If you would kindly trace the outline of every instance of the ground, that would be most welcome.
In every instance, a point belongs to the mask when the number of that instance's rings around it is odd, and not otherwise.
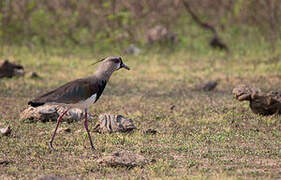
[[[28,77],[22,77],[0,80],[0,122],[2,126],[10,125],[12,129],[11,135],[0,137],[0,160],[5,160],[9,162],[0,164],[0,179],[36,178],[41,175],[53,175],[93,179],[94,178],[109,178],[122,179],[130,177],[134,179],[146,178],[181,179],[281,179],[281,127],[280,116],[274,115],[265,117],[253,114],[250,109],[247,102],[239,102],[235,100],[231,92],[234,87],[241,83],[246,83],[260,88],[265,91],[280,90],[281,78],[280,72],[281,68],[280,56],[272,54],[262,56],[250,55],[217,54],[213,52],[209,54],[194,56],[186,52],[160,53],[156,54],[150,53],[137,56],[123,56],[124,62],[131,67],[131,71],[121,70],[115,72],[99,101],[88,110],[96,117],[100,114],[106,112],[123,115],[132,119],[139,130],[126,134],[100,134],[92,133],[97,150],[95,154],[91,150],[87,135],[82,122],[62,123],[61,127],[69,127],[72,132],[59,134],[54,141],[54,147],[59,151],[53,152],[48,148],[48,142],[55,127],[55,122],[37,123],[19,120],[19,113],[28,107],[27,102],[37,95],[52,89],[70,80],[91,75],[96,67],[89,65],[98,59],[94,57],[60,56],[34,52],[9,52],[2,56],[23,64],[26,71],[35,71],[43,78],[39,79],[32,79]],[[149,163],[143,167],[127,168],[120,167],[114,168],[101,166],[96,162],[97,158],[108,154],[119,149],[129,150],[142,155],[148,159]],[[196,89],[196,85],[209,80],[218,80],[219,84],[214,91],[206,92]],[[155,135],[145,133],[141,131],[150,128],[158,131]],[[91,130],[95,123],[96,119],[90,122]]]

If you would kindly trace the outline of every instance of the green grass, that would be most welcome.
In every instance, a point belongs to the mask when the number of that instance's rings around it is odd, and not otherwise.
[[[117,114],[121,114],[134,120],[135,124],[139,130],[128,134],[96,134],[92,133],[97,150],[96,154],[92,153],[82,122],[62,123],[61,127],[70,127],[71,133],[60,134],[56,137],[54,145],[58,151],[53,153],[48,147],[48,141],[55,126],[55,122],[46,122],[29,123],[19,121],[19,113],[27,107],[27,101],[35,96],[60,85],[70,80],[91,75],[94,71],[95,66],[88,66],[99,58],[111,53],[97,54],[54,54],[4,47],[2,53],[2,58],[6,58],[24,65],[26,71],[36,71],[43,79],[32,79],[25,77],[0,80],[0,124],[12,126],[12,135],[5,137],[0,137],[0,159],[9,160],[9,165],[0,165],[0,178],[28,179],[43,175],[54,174],[68,177],[104,178],[124,179],[130,177],[134,179],[146,178],[183,179],[277,179],[281,177],[281,128],[280,117],[275,115],[264,117],[253,114],[246,103],[237,102],[231,94],[232,88],[241,83],[247,83],[267,91],[272,90],[280,90],[281,81],[280,77],[281,61],[280,50],[273,53],[267,52],[255,54],[254,50],[243,55],[238,51],[231,54],[218,53],[214,51],[207,51],[202,54],[195,54],[189,51],[179,51],[171,53],[145,53],[138,56],[123,56],[124,62],[131,67],[131,71],[120,70],[113,75],[100,100],[89,111],[96,117],[101,113],[107,112]],[[146,157],[149,161],[156,160],[143,167],[137,167],[132,169],[103,167],[95,162],[96,158],[110,153],[118,149],[123,149],[133,151]],[[221,80],[216,90],[211,92],[206,92],[195,90],[195,86],[199,83],[217,79]],[[149,128],[155,129],[159,132],[155,135],[144,134],[141,130]],[[90,123],[90,128],[94,126],[96,120]],[[171,105],[175,105],[174,110],[170,110]]]

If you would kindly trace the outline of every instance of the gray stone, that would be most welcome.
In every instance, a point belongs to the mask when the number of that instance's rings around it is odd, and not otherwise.
[[[196,89],[199,90],[208,91],[212,91],[216,88],[218,84],[218,80],[216,81],[209,81],[196,85]]]
[[[10,126],[5,127],[7,128],[0,128],[0,135],[2,135],[6,136],[10,134],[11,132],[11,130]]]
[[[133,44],[132,44],[126,49],[125,50],[125,54],[131,54],[136,55],[140,54],[141,50]]]
[[[39,73],[34,72],[30,72],[27,74],[29,78],[36,79],[40,79],[41,77],[37,74]]]

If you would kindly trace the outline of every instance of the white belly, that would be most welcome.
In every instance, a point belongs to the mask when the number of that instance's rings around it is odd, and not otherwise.
[[[92,96],[87,99],[83,101],[81,101],[77,103],[73,104],[57,103],[45,103],[48,104],[59,105],[71,108],[77,108],[82,110],[86,109],[95,102],[97,94],[93,94]]]
[[[73,104],[70,106],[81,109],[85,109],[89,107],[90,105],[94,104],[94,103],[96,99],[97,94],[93,94],[92,96],[87,99],[83,101],[81,101],[76,104]]]

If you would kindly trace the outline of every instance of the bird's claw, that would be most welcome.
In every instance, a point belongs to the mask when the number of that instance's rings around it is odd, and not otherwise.
[[[94,146],[92,146],[92,150],[94,154],[96,150]]]
[[[53,147],[52,142],[49,142],[49,146],[52,151],[56,151],[57,150]]]

